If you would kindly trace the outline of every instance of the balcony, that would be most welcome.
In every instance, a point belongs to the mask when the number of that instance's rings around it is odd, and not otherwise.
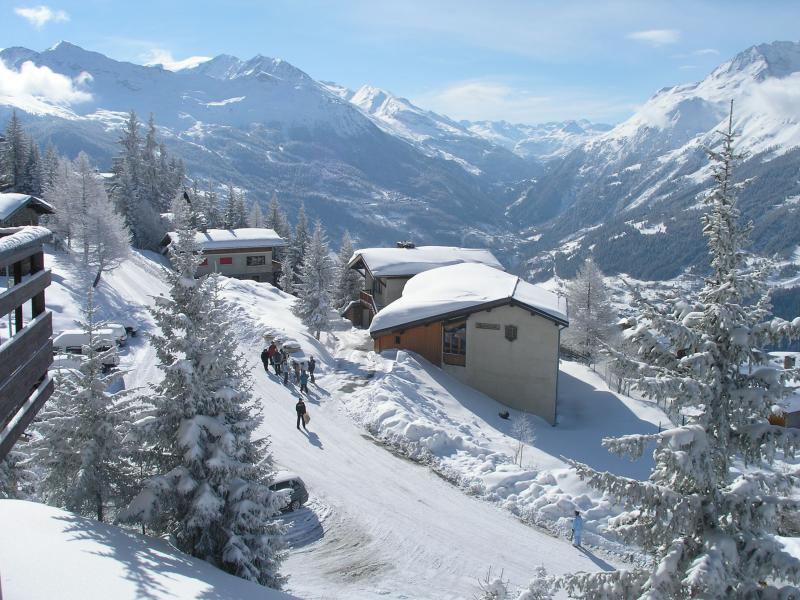
[[[50,231],[42,227],[21,227],[17,228],[0,228],[0,271],[6,271],[14,283],[0,294],[0,318],[9,315],[9,329],[6,339],[0,338],[0,461],[5,457],[55,389],[47,370],[52,362],[52,316],[45,306],[45,289],[50,285],[50,271],[44,269],[43,243],[52,239]],[[29,319],[26,323],[25,305],[30,302]]]

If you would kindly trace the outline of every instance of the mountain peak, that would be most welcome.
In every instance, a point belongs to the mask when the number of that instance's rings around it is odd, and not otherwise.
[[[775,41],[775,42],[756,45],[750,47],[736,55],[729,61],[723,64],[712,73],[712,77],[716,78],[737,73],[746,73],[760,81],[770,77],[782,78],[800,70],[800,43],[788,41]]]

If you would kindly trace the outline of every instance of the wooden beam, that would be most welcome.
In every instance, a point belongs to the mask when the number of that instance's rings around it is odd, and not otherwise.
[[[32,300],[44,291],[51,283],[51,273],[49,269],[44,271],[40,271],[21,283],[10,288],[0,293],[0,316],[8,314],[24,304],[27,300]]]
[[[26,402],[30,396],[32,391],[47,374],[48,367],[52,364],[52,344],[49,339],[47,344],[39,349],[29,360],[13,373],[11,377],[0,384],[0,428],[4,428],[14,417],[19,410]]]
[[[18,369],[34,356],[39,349],[46,345],[53,346],[49,341],[52,331],[52,313],[48,311],[34,319],[17,335],[0,345],[0,382],[5,382]]]
[[[54,380],[48,375],[45,379],[28,399],[18,414],[17,418],[0,432],[0,460],[4,459],[10,451],[16,441],[21,437],[25,430],[35,417],[44,404],[54,391]]]

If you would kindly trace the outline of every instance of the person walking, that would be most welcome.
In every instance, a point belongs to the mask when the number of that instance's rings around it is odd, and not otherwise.
[[[309,376],[308,372],[303,368],[300,374],[300,392],[302,393],[304,392],[308,394],[308,390],[307,383],[308,385]]]
[[[572,525],[572,534],[573,546],[577,547],[581,547],[581,541],[583,526],[583,520],[579,511],[576,510]]]
[[[293,360],[292,362],[294,378],[293,377],[293,382],[296,384],[300,382],[300,365],[298,361],[297,360]]]
[[[315,372],[316,362],[313,356],[313,355],[309,357],[308,369],[311,383],[315,383]]]
[[[275,364],[274,360],[277,353],[277,347],[274,341],[272,342],[271,342],[268,348],[268,354],[270,363],[274,366]],[[276,373],[277,375],[277,370]]]
[[[269,356],[268,349],[266,348],[265,347],[260,356],[265,372],[269,373],[268,372],[269,362]]]
[[[280,352],[276,350],[272,358],[274,368],[276,376],[280,377],[281,373],[282,363],[282,356]]]
[[[297,429],[300,430],[300,426],[302,422],[303,429],[307,431],[305,416],[307,412],[305,404],[301,396],[296,404],[297,422]]]

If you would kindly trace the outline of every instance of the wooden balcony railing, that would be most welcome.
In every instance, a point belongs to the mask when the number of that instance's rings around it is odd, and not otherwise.
[[[0,294],[0,314],[3,326],[0,330],[0,461],[5,457],[52,393],[54,386],[52,378],[47,373],[52,360],[52,316],[45,306],[45,290],[50,283],[50,271],[44,269],[43,243],[51,239],[50,231],[42,227],[21,227],[17,228],[0,228],[0,269],[13,279],[13,285]],[[30,319],[25,323],[25,302],[30,302]],[[9,333],[4,337],[5,320],[9,319]]]
[[[374,298],[371,293],[365,290],[360,290],[360,300],[368,306],[372,310],[373,314],[377,313],[378,311]]]

